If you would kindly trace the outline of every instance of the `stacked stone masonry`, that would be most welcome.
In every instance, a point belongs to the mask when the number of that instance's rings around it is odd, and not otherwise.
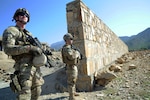
[[[83,55],[83,59],[80,62],[79,67],[78,65],[79,73],[79,79],[77,85],[78,90],[85,91],[91,91],[93,88],[94,77],[93,76],[95,72],[103,68],[111,63],[122,55],[128,52],[128,48],[115,34],[108,26],[103,23],[103,21],[96,16],[82,1],[78,0],[77,0],[67,4],[67,9],[66,7],[67,15],[67,22],[68,32],[72,34],[74,37],[74,45],[78,47]],[[83,82],[87,85],[86,86],[82,86]]]

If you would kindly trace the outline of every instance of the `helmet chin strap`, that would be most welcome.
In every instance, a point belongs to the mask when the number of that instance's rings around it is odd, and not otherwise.
[[[23,21],[17,20],[16,19],[16,23],[18,21],[23,24],[27,24],[28,23]]]

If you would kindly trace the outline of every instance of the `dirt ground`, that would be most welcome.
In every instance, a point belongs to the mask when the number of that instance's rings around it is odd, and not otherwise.
[[[76,97],[76,100],[150,100],[150,50],[146,50],[148,51],[141,51],[129,52],[127,57],[130,58],[128,61],[117,65],[120,65],[122,69],[118,72],[114,72],[117,76],[118,77],[114,79],[105,86],[102,86],[95,84],[94,90],[91,92],[79,92],[80,96]],[[40,100],[68,100],[68,96],[69,96],[68,92],[64,92],[62,93],[55,89],[55,85],[59,82],[58,79],[59,76],[64,77],[63,79],[65,83],[65,77],[64,66],[60,66],[62,67],[52,67],[54,68],[41,67],[41,69],[45,83],[42,87],[42,93],[40,97]],[[2,53],[0,53],[1,54],[0,61],[0,100],[15,100],[15,94],[10,90],[9,85],[10,80],[9,75],[14,72],[13,67],[14,61],[11,59],[2,59]],[[136,68],[129,69],[129,67],[132,63],[132,66],[134,63],[135,67]],[[58,55],[60,54],[59,52]]]

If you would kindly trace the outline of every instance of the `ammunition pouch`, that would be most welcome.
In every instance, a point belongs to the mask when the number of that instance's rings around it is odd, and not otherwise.
[[[33,59],[31,58],[33,58],[31,54],[25,54],[27,53],[19,55],[12,56],[12,59],[16,60],[14,61],[19,61],[23,58],[27,58],[31,60]]]
[[[21,87],[19,83],[18,76],[15,74],[11,74],[10,76],[11,80],[10,85],[11,90],[16,93],[20,91],[21,91]]]

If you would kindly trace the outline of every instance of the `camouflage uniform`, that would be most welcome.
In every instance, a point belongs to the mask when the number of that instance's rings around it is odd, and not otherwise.
[[[62,49],[62,55],[63,61],[66,65],[66,67],[67,71],[66,69],[67,77],[68,88],[69,96],[70,94],[69,100],[72,100],[76,99],[74,97],[76,92],[76,88],[75,87],[77,79],[78,73],[77,67],[78,59],[80,55],[79,52],[73,49],[72,49],[71,45],[64,45]]]
[[[37,67],[33,66],[32,62],[33,56],[34,58],[33,54],[30,53],[30,45],[26,40],[26,34],[30,34],[31,36],[31,33],[24,29],[23,31],[16,26],[11,26],[4,31],[3,36],[3,45],[5,53],[11,56],[15,60],[15,64],[14,67],[15,71],[13,75],[12,75],[13,86],[11,83],[11,87],[15,93],[16,92],[18,94],[17,99],[22,100],[37,100],[41,93],[41,86],[44,82],[44,81],[41,75],[40,68],[41,67]],[[14,78],[13,77],[16,77],[16,79]]]

